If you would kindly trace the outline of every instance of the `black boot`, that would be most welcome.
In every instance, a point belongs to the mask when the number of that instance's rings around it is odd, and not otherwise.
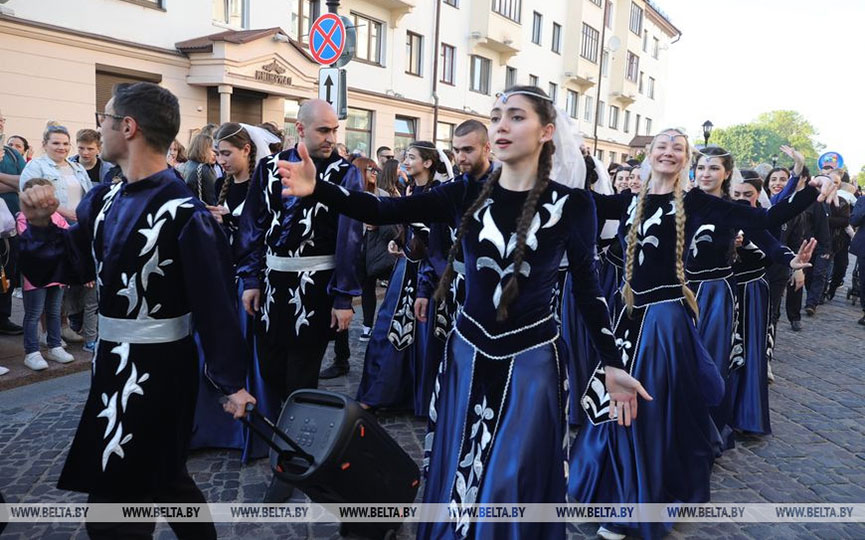
[[[324,380],[333,379],[345,375],[349,372],[350,367],[348,363],[343,361],[334,360],[333,364],[329,367],[320,372],[319,378]]]

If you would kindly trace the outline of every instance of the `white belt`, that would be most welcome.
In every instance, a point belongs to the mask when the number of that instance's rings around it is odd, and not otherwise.
[[[334,255],[329,255],[302,257],[282,257],[268,254],[266,257],[266,264],[269,269],[281,272],[308,272],[330,270],[335,268],[336,264]]]
[[[122,319],[107,317],[100,314],[98,318],[98,331],[100,340],[111,341],[117,343],[150,344],[176,342],[192,334],[191,314],[187,313],[178,317],[163,319]]]

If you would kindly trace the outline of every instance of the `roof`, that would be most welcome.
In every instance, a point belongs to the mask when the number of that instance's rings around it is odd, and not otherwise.
[[[646,145],[651,143],[653,139],[653,136],[646,135],[642,136],[637,135],[629,142],[629,147],[634,148],[644,148]]]
[[[273,28],[249,30],[229,30],[176,43],[175,45],[177,49],[183,52],[212,52],[213,43],[219,41],[237,44],[243,44],[273,35],[279,33],[286,34],[278,26]]]

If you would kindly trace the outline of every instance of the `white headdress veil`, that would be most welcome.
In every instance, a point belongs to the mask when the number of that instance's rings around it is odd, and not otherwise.
[[[447,177],[440,181],[445,182],[454,179],[454,173],[452,164],[446,153],[442,149],[437,147],[437,151],[440,159],[445,166],[447,172],[446,173]]]
[[[585,188],[586,168],[584,159],[580,149],[584,141],[575,125],[575,121],[561,108],[555,107],[557,112],[553,140],[555,148],[551,173],[551,178],[557,182],[572,188]]]
[[[272,154],[268,145],[281,142],[279,137],[262,128],[243,123],[239,126],[246,130],[256,147],[256,162],[260,161],[263,158]]]

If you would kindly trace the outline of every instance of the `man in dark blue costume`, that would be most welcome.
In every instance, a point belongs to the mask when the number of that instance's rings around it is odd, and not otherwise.
[[[204,497],[185,469],[198,385],[198,356],[192,334],[193,328],[200,334],[207,360],[206,375],[229,399],[224,408],[240,418],[246,404],[256,401],[243,389],[248,355],[234,310],[230,256],[227,241],[213,218],[166,163],[165,153],[178,132],[180,120],[178,101],[172,93],[149,82],[118,86],[105,111],[96,114],[104,140],[104,158],[120,165],[125,178],[117,183],[96,185],[77,207],[78,223],[65,231],[52,225],[50,216],[59,205],[50,186],[36,186],[21,193],[21,208],[31,227],[21,237],[22,272],[36,285],[54,282],[81,284],[95,280],[99,291],[99,339],[94,357],[90,392],[57,487],[89,493],[89,503],[150,502],[205,503]],[[156,523],[86,523],[91,538],[116,538],[150,536]],[[213,523],[170,523],[178,537],[216,538]]]

